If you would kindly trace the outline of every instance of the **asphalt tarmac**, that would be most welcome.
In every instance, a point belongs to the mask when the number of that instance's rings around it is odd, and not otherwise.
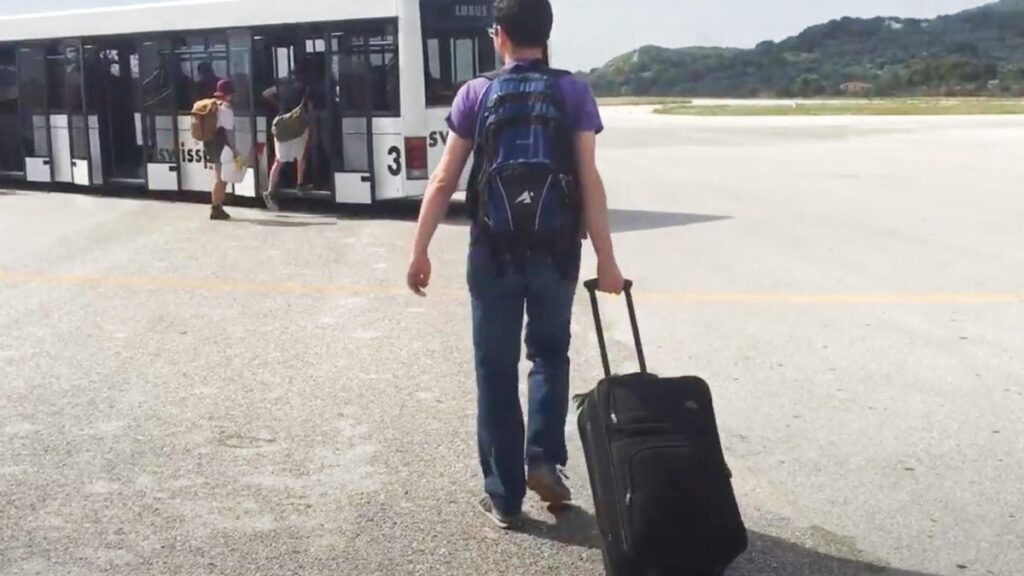
[[[529,498],[529,521],[521,533],[499,533],[473,507],[482,490],[476,458],[475,405],[465,263],[468,228],[456,213],[439,231],[432,250],[435,278],[426,300],[407,295],[403,285],[416,205],[353,214],[232,208],[233,222],[210,222],[203,205],[80,195],[0,191],[0,575],[590,575],[602,573],[592,504],[573,414],[568,421],[571,481],[579,507],[557,517]],[[728,573],[735,576],[974,575],[1015,576],[1024,572],[1024,200],[1023,121],[1013,118],[666,118],[623,107],[604,110],[608,130],[598,139],[620,263],[636,288],[649,365],[657,374],[698,374],[710,381],[736,489],[751,536],[751,548]],[[574,322],[573,391],[587,391],[601,374],[590,310],[581,289]],[[603,298],[616,368],[632,369],[630,334],[620,301]]]

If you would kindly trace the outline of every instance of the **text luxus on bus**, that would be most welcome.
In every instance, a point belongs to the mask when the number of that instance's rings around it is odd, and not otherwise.
[[[123,187],[145,191],[209,191],[213,167],[189,132],[191,104],[214,93],[218,79],[234,80],[237,150],[252,166],[244,182],[233,187],[234,195],[255,198],[266,185],[274,154],[271,126],[277,111],[262,93],[304,66],[315,111],[306,180],[316,190],[308,195],[347,205],[423,196],[429,173],[439,161],[447,135],[445,117],[457,88],[478,74],[495,66],[494,48],[486,29],[492,23],[491,0],[191,0],[0,18],[0,182],[23,182],[52,187]],[[282,191],[295,187],[294,168],[282,171]]]

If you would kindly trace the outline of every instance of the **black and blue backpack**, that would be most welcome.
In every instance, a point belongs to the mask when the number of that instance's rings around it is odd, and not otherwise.
[[[579,241],[582,211],[576,181],[573,130],[569,123],[565,101],[556,80],[570,72],[551,69],[541,63],[513,65],[509,68],[483,75],[491,81],[482,99],[476,130],[473,167],[469,181],[468,200],[470,215],[474,222],[474,237],[489,242],[497,258],[521,266],[528,255],[548,251],[558,265]]]

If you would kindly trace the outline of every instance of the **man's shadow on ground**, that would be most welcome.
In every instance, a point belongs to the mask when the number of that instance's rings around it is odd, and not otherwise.
[[[749,532],[750,542],[748,549],[726,572],[727,576],[933,576],[925,573],[892,568],[864,561],[835,557],[771,536],[755,532]],[[547,523],[535,518],[527,518],[521,530],[530,536],[563,544],[569,546],[600,550],[601,539],[594,516],[584,509],[573,506],[554,515],[554,523]]]

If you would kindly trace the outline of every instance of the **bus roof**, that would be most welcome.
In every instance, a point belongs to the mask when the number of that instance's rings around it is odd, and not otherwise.
[[[162,32],[216,29],[311,22],[321,22],[398,16],[398,0],[174,0],[165,2],[73,10],[12,16],[0,16],[0,42],[140,34]]]

